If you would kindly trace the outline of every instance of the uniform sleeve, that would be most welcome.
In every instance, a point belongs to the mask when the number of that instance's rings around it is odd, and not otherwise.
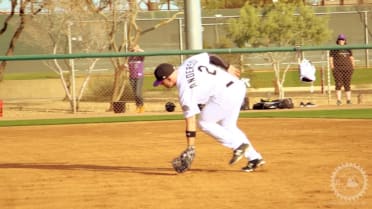
[[[179,96],[179,102],[183,112],[185,118],[187,118],[196,115],[200,113],[200,110],[196,101],[196,99],[193,93],[193,89],[191,89],[186,85],[180,85],[182,86],[178,86]]]
[[[209,54],[209,60],[210,64],[211,64],[221,67],[226,70],[229,68],[229,64],[225,62],[218,56],[213,54]]]

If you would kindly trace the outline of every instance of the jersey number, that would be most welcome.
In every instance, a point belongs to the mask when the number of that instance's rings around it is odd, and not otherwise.
[[[198,69],[200,72],[207,72],[207,73],[212,75],[216,75],[217,71],[215,70],[212,71],[205,66],[199,66]]]

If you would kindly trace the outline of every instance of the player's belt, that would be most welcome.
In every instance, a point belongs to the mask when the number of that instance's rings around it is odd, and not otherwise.
[[[226,86],[227,87],[231,86],[231,85],[235,82],[231,81],[227,83]]]

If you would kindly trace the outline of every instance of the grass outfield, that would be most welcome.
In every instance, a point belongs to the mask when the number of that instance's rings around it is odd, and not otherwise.
[[[289,110],[277,111],[266,110],[258,111],[251,111],[241,112],[240,118],[312,118],[345,119],[372,119],[372,109],[353,109],[331,110],[295,110],[287,111]],[[184,118],[181,114],[172,114],[170,115],[155,115],[137,116],[115,117],[105,117],[83,118],[74,118],[52,119],[19,120],[14,120],[0,121],[0,126],[20,126],[43,125],[52,125],[75,124],[100,123],[128,122],[145,121],[179,120],[181,120]]]
[[[252,87],[257,88],[273,87],[274,72],[270,70],[264,71],[256,71],[248,72],[243,74],[242,77],[249,77],[251,80]],[[57,79],[60,77],[53,72],[48,72],[46,73],[13,73],[5,74],[5,80],[21,80],[44,79]],[[372,77],[372,70],[368,69],[356,69],[353,75],[352,84],[355,85],[371,84],[370,78]],[[284,84],[285,87],[289,87],[308,86],[308,84],[303,82],[299,82],[299,77],[298,70],[290,70],[286,75],[286,80]],[[154,88],[152,84],[154,79],[152,74],[147,74],[144,80],[143,91],[161,91],[163,88]],[[315,86],[321,86],[321,77],[319,69],[316,73],[317,80],[314,83]],[[335,84],[333,78],[331,80],[331,85]],[[112,75],[106,74],[109,78]]]

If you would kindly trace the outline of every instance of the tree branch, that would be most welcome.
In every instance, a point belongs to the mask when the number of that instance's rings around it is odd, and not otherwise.
[[[142,31],[141,31],[140,35],[142,35],[148,32],[158,29],[158,28],[167,24],[173,21],[178,15],[183,14],[183,12],[178,12],[176,13],[169,19],[163,21],[149,28]]]
[[[11,3],[11,11],[10,13],[4,21],[3,27],[0,31],[0,35],[2,35],[7,29],[9,21],[11,20],[15,13],[15,9],[17,5],[17,0],[12,0]]]

